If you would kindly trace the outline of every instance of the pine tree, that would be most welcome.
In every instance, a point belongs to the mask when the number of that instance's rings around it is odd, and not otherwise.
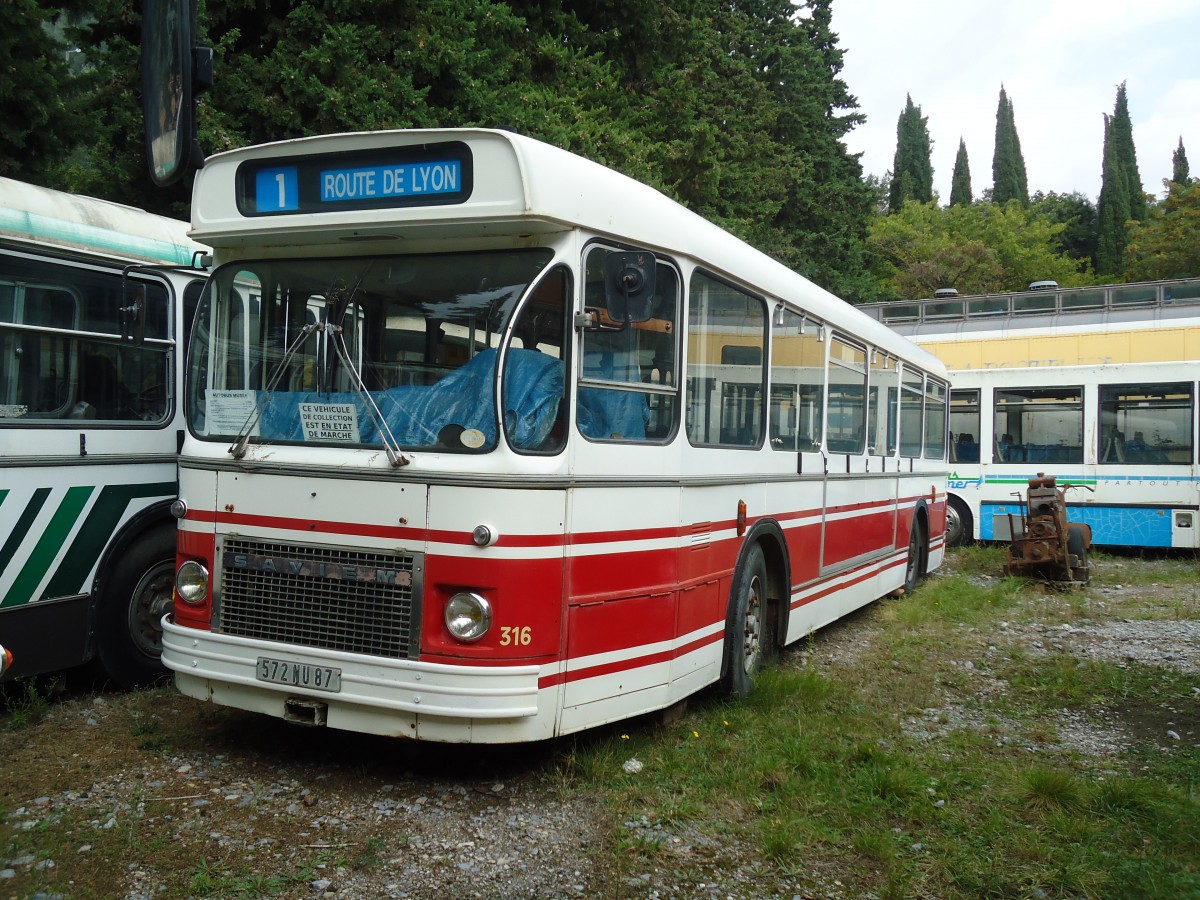
[[[967,152],[964,141],[960,136],[960,143],[953,171],[949,206],[969,206],[973,201],[970,172]]]
[[[1178,146],[1173,154],[1172,161],[1173,165],[1171,182],[1178,185],[1186,185],[1190,182],[1188,162],[1181,135]]]
[[[889,212],[895,213],[910,199],[926,204],[932,200],[932,187],[933,171],[931,161],[932,142],[927,128],[927,118],[922,116],[920,107],[913,104],[910,94],[904,109],[899,117],[897,127],[897,146],[894,159],[889,197]]]
[[[1098,230],[1095,263],[1095,270],[1098,275],[1118,276],[1124,271],[1124,253],[1128,238],[1126,223],[1130,218],[1130,205],[1126,172],[1122,167],[1112,126],[1112,119],[1106,115],[1104,122],[1104,152],[1101,189],[1098,201]]]
[[[1139,221],[1145,220],[1147,209],[1147,202],[1138,168],[1126,93],[1126,85],[1123,81],[1118,88],[1114,111],[1110,125],[1119,165],[1125,177],[1129,206],[1129,218]]]
[[[1014,110],[1002,84],[996,118],[995,147],[992,170],[993,174],[992,201],[1002,205],[1013,198],[1025,205],[1029,203],[1026,169],[1015,124]]]

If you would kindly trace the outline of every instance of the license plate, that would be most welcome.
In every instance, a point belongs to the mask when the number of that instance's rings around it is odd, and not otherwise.
[[[265,657],[259,657],[257,661],[256,676],[258,680],[278,684],[313,689],[330,692],[338,692],[341,688],[341,669],[332,667],[293,662]]]

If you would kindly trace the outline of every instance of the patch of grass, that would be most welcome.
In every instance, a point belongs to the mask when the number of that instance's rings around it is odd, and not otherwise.
[[[214,863],[204,857],[195,864],[190,883],[192,895],[200,897],[240,898],[257,898],[278,896],[307,883],[315,877],[311,868],[289,874],[266,874],[253,871],[246,865],[235,870],[228,867],[223,861]]]
[[[1093,594],[1062,600],[1022,580],[1002,577],[1003,550],[967,547],[948,574],[933,577],[912,595],[887,603],[873,615],[870,646],[831,668],[787,665],[761,673],[754,695],[739,703],[698,700],[684,719],[671,727],[631,729],[577,748],[564,772],[580,789],[605,792],[617,821],[645,820],[662,826],[655,836],[686,826],[731,846],[755,848],[773,878],[803,878],[804,871],[836,871],[848,894],[887,897],[1120,896],[1171,897],[1200,894],[1200,795],[1196,795],[1196,753],[1184,747],[1155,750],[1139,745],[1125,756],[1100,761],[1057,750],[1061,709],[1081,710],[1187,708],[1196,679],[1155,667],[1080,660],[1063,653],[1033,656],[1000,621],[1045,621],[1046,609],[1088,614]],[[672,845],[637,828],[634,836],[623,831],[618,850],[669,865]],[[942,717],[937,736],[910,736],[905,723],[928,707],[960,710]],[[625,773],[620,764],[633,756],[644,762],[641,773]],[[821,634],[811,640],[813,658],[820,657]]]

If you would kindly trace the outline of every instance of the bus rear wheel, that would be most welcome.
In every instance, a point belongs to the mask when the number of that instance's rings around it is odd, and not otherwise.
[[[743,697],[752,693],[757,675],[773,651],[773,637],[770,632],[767,588],[768,584],[766,563],[761,547],[756,544],[747,549],[745,557],[735,573],[726,622],[724,651],[725,669],[722,685],[725,693],[732,697]]]
[[[951,494],[948,499],[946,518],[946,545],[951,548],[965,546],[974,540],[973,517],[969,508],[964,502]]]
[[[160,528],[138,540],[113,567],[111,576],[103,590],[97,607],[96,636],[97,661],[104,677],[122,688],[130,688],[155,681],[165,676],[166,671],[161,662],[162,616],[172,610],[175,554],[175,529]]]
[[[910,533],[910,537],[903,590],[905,594],[910,594],[915,590],[926,570],[928,549],[923,520],[918,517],[914,517]]]

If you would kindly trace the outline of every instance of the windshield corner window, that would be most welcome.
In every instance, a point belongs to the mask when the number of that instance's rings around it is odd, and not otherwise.
[[[567,311],[570,305],[571,291],[570,273],[565,266],[559,266],[548,273],[534,288],[516,314],[505,359],[502,393],[503,425],[507,443],[519,452],[554,453],[563,449],[566,435],[565,422],[567,410],[565,368],[569,339]]]

